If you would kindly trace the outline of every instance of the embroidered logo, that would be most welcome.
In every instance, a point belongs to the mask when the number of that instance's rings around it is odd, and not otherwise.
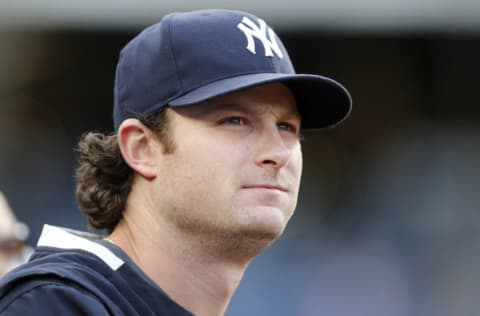
[[[242,21],[237,26],[244,34],[247,40],[247,44],[246,49],[250,51],[251,53],[256,54],[256,49],[255,44],[254,37],[258,39],[263,45],[265,53],[265,56],[273,57],[274,53],[278,58],[283,59],[283,54],[277,43],[274,32],[271,28],[267,26],[266,22],[261,19],[258,19],[259,25],[255,24],[252,20],[247,17],[243,17]]]

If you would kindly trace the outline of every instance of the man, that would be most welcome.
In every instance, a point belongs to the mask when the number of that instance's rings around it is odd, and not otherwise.
[[[300,130],[329,127],[343,120],[350,112],[351,100],[347,91],[337,82],[321,76],[295,74],[287,52],[280,40],[264,21],[248,13],[223,10],[205,10],[169,15],[134,38],[121,52],[116,73],[114,111],[115,134],[109,136],[87,133],[79,143],[80,165],[77,171],[77,199],[91,226],[109,232],[106,238],[49,226],[45,227],[31,261],[4,278],[0,295],[0,315],[21,315],[35,309],[35,315],[222,315],[251,260],[281,235],[296,206],[302,167]]]

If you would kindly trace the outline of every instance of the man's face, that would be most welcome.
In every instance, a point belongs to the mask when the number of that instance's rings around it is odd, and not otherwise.
[[[158,176],[155,181],[156,198],[155,203],[167,223],[189,234],[216,236],[227,238],[235,236],[272,240],[279,236],[293,213],[296,205],[302,168],[302,156],[299,138],[300,119],[293,95],[287,87],[278,83],[259,86],[234,93],[192,106],[170,110],[171,131],[175,147],[173,152],[160,156]]]

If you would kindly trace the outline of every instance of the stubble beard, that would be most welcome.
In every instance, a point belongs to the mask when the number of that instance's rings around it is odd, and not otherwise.
[[[240,224],[231,222],[236,220],[234,219],[227,223],[220,223],[213,221],[202,219],[193,218],[189,216],[172,216],[174,224],[183,240],[188,242],[192,253],[200,253],[204,256],[231,261],[247,263],[257,255],[270,246],[274,241],[280,237],[283,232],[285,227],[274,229],[255,223],[252,226],[247,223]],[[179,212],[173,211],[177,214],[188,214]]]

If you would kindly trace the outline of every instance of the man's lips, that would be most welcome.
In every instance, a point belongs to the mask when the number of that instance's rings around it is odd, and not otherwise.
[[[258,189],[275,190],[283,192],[288,192],[288,189],[285,187],[280,185],[274,184],[251,184],[247,185],[244,185],[243,188],[246,189]]]

